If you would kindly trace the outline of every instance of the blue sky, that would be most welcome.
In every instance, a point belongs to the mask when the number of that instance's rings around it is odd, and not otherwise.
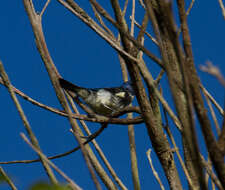
[[[54,62],[59,71],[64,78],[80,86],[93,87],[107,87],[120,85],[123,80],[117,55],[111,47],[95,33],[57,2],[52,0],[43,18],[43,26],[47,44]],[[52,107],[61,108],[56,97],[43,63],[36,48],[33,33],[27,16],[24,9],[22,1],[2,1],[0,8],[1,27],[0,38],[0,57],[10,78],[13,85],[31,97]],[[202,82],[219,103],[223,106],[224,98],[224,90],[215,78],[199,70],[199,65],[209,60],[219,67],[223,75],[225,68],[224,64],[225,50],[224,45],[225,23],[217,1],[196,1],[188,19],[192,41],[195,63]],[[68,120],[33,105],[19,97],[18,97],[23,108],[44,152],[49,155],[60,153],[73,148],[77,144],[69,131],[70,126]],[[4,87],[0,85],[1,125],[0,141],[1,147],[0,161],[27,159],[36,158],[36,154],[24,143],[19,134],[25,130],[13,103]],[[117,173],[129,189],[133,189],[130,171],[129,146],[126,126],[119,126],[111,125],[96,139]],[[147,149],[152,147],[143,125],[135,126],[138,160],[141,184],[142,190],[151,187],[155,190],[159,188],[150,168],[146,156]],[[59,167],[84,189],[95,189],[80,152],[76,152],[68,156],[54,161]],[[47,178],[40,163],[31,164],[3,165],[3,167],[12,178],[19,189],[26,189],[33,183],[40,180],[46,180]],[[172,106],[168,84],[164,75],[162,83],[166,98]],[[153,161],[159,173],[163,179],[163,184],[168,187],[167,183],[153,151]],[[152,61],[146,59],[154,78],[160,70]],[[89,11],[91,10],[88,1],[82,0],[81,7]],[[112,14],[109,2],[101,0],[100,3]],[[140,6],[137,10],[137,20],[140,21],[143,16]],[[158,54],[156,48],[152,47],[151,42],[147,41],[145,45]],[[90,124],[90,128],[93,132],[99,128],[99,124]],[[44,1],[35,4],[38,10],[40,11]],[[181,139],[175,128],[176,138],[178,145]],[[10,189],[6,186],[0,186],[0,189]],[[204,144],[200,147],[204,149]],[[199,138],[202,143],[202,137]],[[58,176],[62,182],[64,181]]]

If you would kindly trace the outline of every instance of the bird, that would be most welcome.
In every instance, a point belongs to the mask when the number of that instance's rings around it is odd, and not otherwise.
[[[114,113],[119,111],[128,106],[133,100],[134,96],[134,92],[131,81],[125,82],[120,86],[119,87],[105,88],[86,88],[78,86],[62,78],[59,78],[59,82],[61,87],[72,94],[72,98],[77,98],[77,97],[81,98],[84,103],[95,113],[99,115],[108,116],[112,116],[113,114]]]

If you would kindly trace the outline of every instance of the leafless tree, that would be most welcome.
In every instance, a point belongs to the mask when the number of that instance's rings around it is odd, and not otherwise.
[[[1,76],[1,83],[7,87],[23,120],[29,138],[22,134],[23,139],[28,143],[39,156],[39,160],[29,160],[2,162],[0,164],[41,162],[51,182],[55,185],[59,183],[52,170],[53,168],[64,177],[72,189],[81,189],[78,185],[52,163],[51,159],[65,156],[77,150],[81,150],[96,188],[101,190],[100,179],[108,189],[128,189],[113,169],[95,139],[110,123],[127,125],[129,137],[132,179],[135,190],[141,189],[138,169],[138,165],[135,145],[134,128],[136,124],[144,123],[151,143],[160,162],[171,190],[182,190],[184,186],[177,169],[177,165],[181,165],[190,189],[208,189],[208,182],[206,178],[207,174],[214,185],[221,190],[225,188],[225,165],[224,161],[225,149],[225,119],[220,127],[212,106],[213,103],[224,119],[224,111],[202,84],[197,73],[194,62],[187,18],[195,1],[193,0],[186,11],[184,0],[177,0],[173,2],[177,4],[178,11],[174,13],[171,0],[155,0],[123,1],[123,8],[117,0],[110,1],[113,12],[112,16],[95,0],[86,1],[91,5],[95,17],[91,18],[89,13],[79,6],[79,1],[71,0],[56,0],[64,7],[78,18],[103,39],[117,52],[123,74],[124,82],[131,78],[139,107],[129,107],[109,118],[97,115],[90,117],[79,113],[71,97],[63,91],[58,82],[60,75],[49,53],[42,28],[42,16],[47,13],[47,8],[51,0],[47,0],[45,5],[40,13],[37,12],[31,0],[22,0],[33,30],[37,47],[63,110],[59,110],[48,106],[34,100],[13,86],[10,82],[2,64],[0,68]],[[39,107],[68,118],[72,131],[80,146],[68,152],[51,157],[45,156],[42,152],[37,139],[16,97],[15,93]],[[206,144],[210,162],[205,161],[199,148],[196,133],[196,120],[198,120]],[[163,94],[163,88],[159,88],[162,75],[166,74],[176,110],[172,110]],[[225,82],[219,70],[209,62],[206,66],[202,66],[202,70],[216,76],[224,87]],[[84,120],[99,123],[103,126],[98,131],[91,135]],[[176,145],[173,132],[169,129],[175,125],[182,137],[182,148]],[[139,24],[135,19],[135,6],[141,6],[144,13],[143,21]],[[150,150],[147,154],[154,175],[159,183],[161,189],[165,189],[157,172],[157,168],[154,168],[150,155]],[[161,69],[157,78],[153,78],[148,66],[150,61]],[[92,142],[108,171],[107,173],[88,144]],[[160,57],[155,56],[144,44],[147,43],[157,47],[160,53]],[[6,176],[8,182],[12,189],[17,189],[2,168],[1,171],[2,175]],[[82,138],[82,126],[91,137],[87,140]],[[132,7],[130,19],[126,19],[127,7],[130,3]],[[77,100],[76,102],[88,113],[92,112],[87,107]],[[149,22],[155,34],[150,34],[147,27]],[[117,116],[128,113],[127,119],[121,119]],[[210,121],[208,111],[213,116],[214,126]],[[179,17],[180,27],[175,22],[174,17]],[[215,126],[219,137],[217,140],[213,130]],[[112,31],[113,26],[119,32],[118,36]],[[219,2],[224,15],[224,7],[221,0]],[[138,117],[133,118],[132,112],[139,113]],[[178,156],[179,164],[174,159],[174,154]],[[138,28],[138,34],[134,35],[134,28]],[[168,117],[173,121],[173,125],[169,124]],[[182,159],[181,148],[184,155],[184,160]],[[206,106],[204,100],[206,100],[208,106]]]

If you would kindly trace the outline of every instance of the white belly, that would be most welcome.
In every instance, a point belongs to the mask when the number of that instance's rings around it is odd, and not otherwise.
[[[105,105],[106,105],[110,104],[111,98],[111,93],[107,91],[103,90],[99,90],[97,93],[96,101],[97,105],[99,103]]]

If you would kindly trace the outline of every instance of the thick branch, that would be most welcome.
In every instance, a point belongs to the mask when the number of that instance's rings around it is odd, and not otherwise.
[[[140,77],[139,69],[135,63],[131,60],[126,57],[123,57],[125,61],[132,81],[134,85],[136,96],[142,112],[142,115],[146,125],[150,139],[162,165],[168,179],[171,189],[182,189],[178,174],[174,162],[172,153],[171,153],[169,144],[166,138],[162,128],[161,122],[154,117],[153,111],[150,104],[142,82],[141,75]],[[111,2],[115,15],[118,24],[122,30],[119,29],[123,45],[125,50],[130,53],[135,57],[137,57],[139,51],[135,48],[132,49],[130,45],[130,41],[124,33],[124,32],[128,32],[128,28],[125,20],[121,12],[119,4],[117,0],[111,0]]]
[[[194,104],[195,109],[198,117],[205,140],[213,165],[214,166],[220,181],[223,186],[225,186],[225,167],[223,155],[221,153],[212,131],[211,128],[210,121],[207,115],[207,111],[204,105],[204,103],[200,90],[199,86],[200,84],[195,67],[194,66],[192,51],[191,46],[191,42],[188,28],[184,5],[184,1],[182,0],[177,0],[178,7],[181,24],[183,38],[184,44],[184,48],[187,58],[187,67],[185,68],[189,68],[189,73],[191,73],[190,80],[191,87]]]

